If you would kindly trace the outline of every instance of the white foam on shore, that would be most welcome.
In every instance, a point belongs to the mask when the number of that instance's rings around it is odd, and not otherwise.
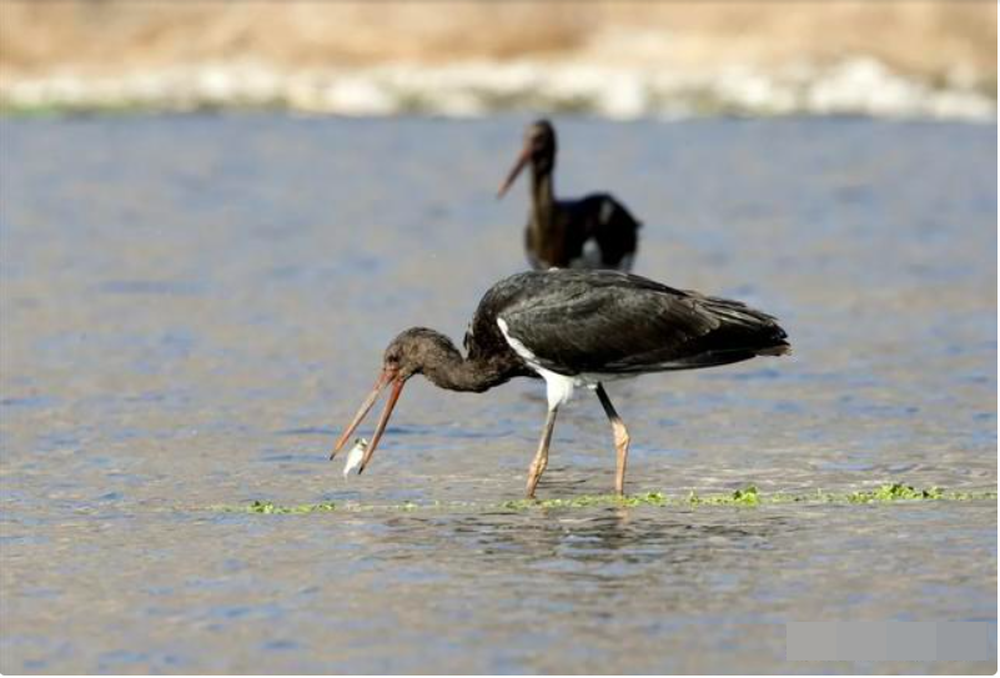
[[[648,66],[640,68],[596,65],[592,62],[471,62],[441,66],[392,65],[352,69],[289,71],[254,62],[211,63],[132,72],[109,76],[90,76],[68,73],[38,77],[5,75],[0,81],[0,107],[11,109],[79,109],[140,108],[170,110],[277,107],[306,113],[360,116],[420,113],[469,118],[507,110],[573,111],[622,120],[653,117],[679,118],[730,114],[751,115],[860,115],[877,117],[977,120],[995,120],[997,100],[955,77],[939,87],[906,77],[867,57],[857,57],[824,68],[801,64],[766,72],[749,68],[730,68],[709,74],[679,74]]]

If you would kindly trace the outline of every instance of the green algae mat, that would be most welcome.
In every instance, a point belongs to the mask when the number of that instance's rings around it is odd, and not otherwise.
[[[304,514],[330,512],[462,510],[527,511],[538,509],[566,509],[600,507],[714,507],[724,506],[747,507],[787,504],[836,504],[851,505],[905,502],[964,502],[986,500],[997,501],[998,494],[996,490],[965,491],[951,491],[939,488],[920,489],[900,483],[891,483],[873,489],[844,492],[825,492],[821,490],[802,494],[760,492],[754,485],[725,494],[700,494],[693,492],[686,495],[669,496],[661,492],[649,492],[621,497],[616,495],[584,495],[567,498],[533,499],[511,500],[497,503],[455,502],[411,503],[376,505],[327,502],[311,504],[283,505],[258,499],[246,505],[219,505],[206,508],[215,511],[237,513],[268,514]]]

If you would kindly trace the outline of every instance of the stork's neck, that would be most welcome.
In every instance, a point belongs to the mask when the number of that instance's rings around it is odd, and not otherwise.
[[[435,337],[433,348],[427,351],[421,370],[425,377],[440,388],[456,391],[471,392],[483,392],[508,380],[510,376],[505,374],[501,366],[488,360],[465,358],[450,340],[442,334]]]
[[[553,217],[555,206],[553,179],[554,158],[546,162],[544,166],[533,164],[531,170],[532,211],[531,218],[532,227],[539,231],[546,231],[553,222]]]

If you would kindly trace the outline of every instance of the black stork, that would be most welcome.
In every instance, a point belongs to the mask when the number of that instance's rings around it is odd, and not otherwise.
[[[525,246],[528,259],[533,268],[545,270],[551,267],[570,268],[631,270],[637,246],[638,232],[641,225],[620,202],[608,193],[591,194],[577,200],[557,200],[554,195],[553,179],[556,151],[556,135],[553,125],[547,120],[540,120],[527,127],[523,150],[498,191],[498,198],[503,196],[527,164],[531,170],[531,209],[525,235]]]
[[[359,467],[359,474],[370,461],[408,378],[420,373],[438,387],[454,391],[483,392],[516,377],[541,377],[547,384],[548,413],[537,451],[528,471],[527,495],[530,499],[547,464],[549,447],[558,409],[569,400],[576,386],[594,389],[611,424],[617,455],[615,491],[622,495],[630,436],[601,383],[653,372],[711,367],[747,360],[759,355],[782,355],[791,349],[785,332],[771,316],[735,301],[675,289],[645,278],[616,271],[553,270],[518,273],[495,284],[481,299],[464,340],[465,356],[443,334],[420,326],[403,331],[387,346],[376,385],[334,446],[331,460],[362,421],[385,388],[390,387],[390,395]]]

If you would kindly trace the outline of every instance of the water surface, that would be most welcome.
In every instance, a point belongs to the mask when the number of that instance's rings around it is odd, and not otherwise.
[[[3,318],[0,371],[2,672],[628,672],[995,671],[994,664],[805,664],[784,662],[786,621],[996,620],[996,502],[729,508],[596,508],[508,512],[494,507],[519,496],[545,414],[541,385],[522,379],[481,396],[445,393],[416,378],[408,385],[384,441],[365,475],[345,481],[326,457],[333,440],[372,385],[383,346],[408,325],[428,325],[460,339],[479,297],[492,282],[523,267],[524,185],[499,204],[492,194],[516,152],[524,120],[359,120],[192,116],[0,122],[0,296]],[[791,119],[767,122],[612,123],[581,120],[562,123],[557,188],[564,196],[609,187],[645,222],[636,272],[679,286],[739,298],[779,316],[795,346],[794,356],[705,371],[648,377],[609,389],[633,436],[628,491],[725,492],[754,483],[764,491],[851,491],[891,481],[961,490],[996,488],[996,126]],[[615,467],[609,429],[596,399],[584,391],[561,415],[540,497],[609,492]],[[473,502],[470,509],[262,516],[209,510],[260,499],[288,504]]]

